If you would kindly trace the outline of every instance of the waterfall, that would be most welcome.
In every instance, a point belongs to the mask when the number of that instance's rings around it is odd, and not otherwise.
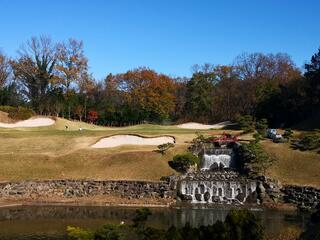
[[[202,170],[209,170],[213,167],[217,167],[230,168],[231,160],[231,155],[223,154],[216,155],[212,155],[204,154],[202,161],[201,171]]]
[[[256,182],[252,181],[247,182],[240,179],[234,180],[218,180],[213,177],[213,179],[203,180],[185,180],[181,181],[179,189],[181,194],[185,196],[189,196],[190,202],[195,204],[216,203],[225,203],[229,204],[233,203],[242,204],[247,201],[246,200],[252,193],[256,191],[257,186]]]
[[[247,202],[250,203],[258,203],[257,192],[256,193],[257,182],[240,176],[238,172],[232,169],[237,165],[235,164],[236,152],[234,148],[218,147],[212,147],[211,149],[203,148],[200,168],[201,171],[191,171],[185,175],[181,176],[177,189],[179,198],[183,201],[187,201],[193,204],[243,204]]]

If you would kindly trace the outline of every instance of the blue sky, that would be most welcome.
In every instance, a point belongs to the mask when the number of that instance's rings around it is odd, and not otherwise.
[[[320,1],[302,0],[245,0],[239,1],[223,0],[196,0],[192,1],[184,0],[91,0],[55,0],[50,1],[34,0],[0,0],[0,49],[6,54],[14,57],[19,46],[33,36],[50,35],[55,41],[66,40],[71,37],[84,41],[85,53],[89,59],[90,70],[96,78],[101,79],[110,72],[115,73],[123,72],[139,66],[147,66],[157,71],[175,76],[191,76],[191,65],[204,63],[221,64],[231,64],[236,56],[244,52],[262,52],[267,53],[286,52],[292,57],[299,68],[320,48],[320,18],[319,13]]]

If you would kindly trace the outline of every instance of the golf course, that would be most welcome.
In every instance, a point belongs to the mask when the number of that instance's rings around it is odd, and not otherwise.
[[[225,132],[240,135],[241,131],[217,129],[197,129],[183,128],[176,125],[160,125],[144,124],[127,127],[104,127],[77,121],[71,121],[61,118],[53,118],[55,123],[48,126],[16,128],[0,128],[0,181],[7,181],[62,179],[129,180],[145,180],[158,181],[161,177],[176,173],[173,169],[169,167],[168,163],[176,154],[185,152],[193,139],[200,133],[204,135],[219,135]],[[319,156],[316,152],[293,150],[288,143],[278,144],[265,140],[261,142],[267,152],[277,159],[268,171],[268,174],[286,184],[293,184],[311,186],[320,186],[320,174],[318,170],[320,166]],[[118,146],[94,148],[94,144],[107,137],[116,135],[124,136],[129,135],[145,137],[146,139],[164,136],[172,136],[175,140],[174,147],[168,150],[164,155],[155,151],[160,142],[152,145],[142,143],[128,142],[122,139],[116,139]],[[252,138],[249,134],[240,136],[240,141]]]

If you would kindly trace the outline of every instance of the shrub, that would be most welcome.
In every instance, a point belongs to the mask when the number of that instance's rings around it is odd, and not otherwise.
[[[257,131],[261,136],[266,137],[267,127],[268,129],[268,124],[267,119],[263,118],[265,119],[261,119],[256,123],[256,127]]]
[[[266,174],[266,170],[271,166],[274,161],[274,158],[269,156],[264,150],[260,143],[255,142],[257,141],[253,141],[248,144],[242,144],[239,148],[238,152],[239,156],[238,167],[243,173],[249,174],[258,175],[262,173],[265,175]]]
[[[194,139],[192,141],[196,143],[200,142],[204,142],[205,140],[205,138],[202,133],[198,132],[196,132],[196,136],[198,136]]]
[[[186,153],[184,154],[179,154],[174,156],[172,161],[169,161],[168,163],[170,167],[179,172],[184,173],[192,166],[199,163],[199,158],[191,153]]]
[[[16,111],[9,112],[8,116],[13,119],[16,120],[25,120],[30,118],[35,115],[35,114],[32,110],[24,108],[19,107]]]
[[[261,137],[260,133],[254,133],[253,136],[255,140],[253,140],[257,143],[262,139],[262,135]]]
[[[299,238],[302,232],[302,230],[298,227],[294,226],[290,226],[282,229],[281,230],[278,235],[273,237],[274,238],[270,238],[270,240],[294,240],[301,239]]]
[[[174,144],[172,143],[167,143],[163,144],[157,146],[158,150],[155,151],[158,152],[162,154],[166,154],[164,153],[171,148],[175,147],[174,146]]]
[[[0,106],[0,111],[2,111],[8,113],[11,111],[14,111],[12,110],[16,109],[16,107],[8,106]]]
[[[97,121],[98,117],[98,112],[96,111],[89,111],[88,114],[87,118],[90,123],[95,123]]]
[[[309,134],[301,136],[301,137],[299,140],[295,141],[292,143],[293,147],[299,149],[303,151],[310,150],[314,150],[318,148],[320,148],[320,134],[316,133],[312,134]]]
[[[317,148],[320,147],[320,137],[316,135],[306,135],[308,136],[304,136],[301,140],[300,143],[304,146],[306,150],[312,150]]]
[[[67,228],[67,232],[68,240],[92,240],[94,239],[94,235],[93,232],[83,229],[82,229],[78,227],[74,227],[68,226]]]
[[[97,230],[94,234],[94,239],[97,240],[118,240],[122,239],[123,233],[122,235],[121,229],[121,225],[111,224],[107,224]]]
[[[288,139],[292,137],[293,133],[293,132],[290,128],[286,128],[284,133],[283,136],[284,137]]]
[[[21,107],[4,106],[0,106],[0,111],[7,112],[9,117],[14,120],[25,120],[30,118],[35,115],[35,112],[32,110],[27,108]]]
[[[226,239],[248,239],[257,240],[264,239],[264,230],[261,224],[260,223],[259,219],[256,218],[255,215],[248,210],[244,209],[245,210],[237,210],[231,209],[231,210],[226,217],[225,222],[228,238]]]
[[[246,133],[253,132],[254,130],[254,125],[252,116],[248,115],[243,115],[245,116],[241,116],[238,120],[238,123],[241,129]]]

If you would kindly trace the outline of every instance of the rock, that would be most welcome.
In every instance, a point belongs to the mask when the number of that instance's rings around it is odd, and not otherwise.
[[[220,198],[217,196],[212,196],[212,202],[216,203],[220,202]]]
[[[210,197],[210,193],[209,192],[205,192],[204,195],[204,199],[205,201],[209,201]]]
[[[288,186],[284,186],[281,190],[283,194],[283,201],[287,203],[292,203],[298,205],[299,209],[303,210],[304,211],[309,211],[311,207],[312,208],[316,208],[318,204],[320,207],[320,198],[318,197],[320,193],[320,189],[318,189],[310,187],[297,186],[287,185]]]
[[[239,193],[236,197],[237,200],[241,202],[243,202],[245,199],[245,195],[242,191],[241,193]]]
[[[174,196],[173,186],[167,182],[158,182],[136,181],[97,181],[67,180],[48,180],[44,181],[32,181],[10,182],[0,183],[0,198],[9,198],[14,199],[15,197],[24,198],[34,198],[34,196],[46,198],[63,197],[68,198],[101,195],[107,195],[111,193],[118,194],[126,197],[135,198],[137,197],[142,198],[173,198]]]
[[[261,182],[260,181],[257,187],[257,193],[260,194],[265,194],[266,193],[266,189],[265,188]]]
[[[189,195],[182,194],[179,196],[182,201],[192,201],[192,197],[193,196]]]
[[[256,204],[258,199],[258,195],[256,191],[252,192],[246,199],[246,203]]]
[[[200,194],[195,194],[195,197],[197,201],[202,201],[202,195]]]

